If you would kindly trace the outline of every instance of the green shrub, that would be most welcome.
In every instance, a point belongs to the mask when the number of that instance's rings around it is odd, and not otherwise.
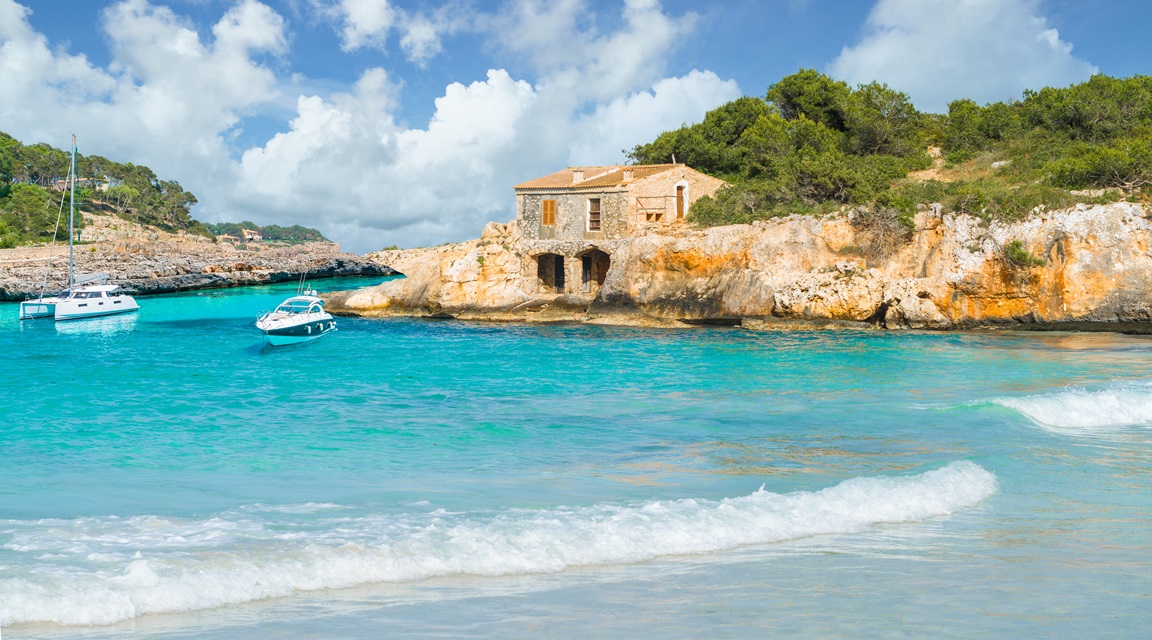
[[[1045,260],[1033,255],[1025,249],[1021,240],[1011,240],[1003,246],[1003,256],[1007,263],[1014,267],[1023,268],[1029,268],[1042,266],[1046,264]]]
[[[1101,188],[1116,187],[1129,191],[1137,190],[1152,183],[1152,135],[1119,139],[1108,145],[1079,145],[1074,154],[1052,162],[1050,166],[1051,182],[1056,185],[1071,188]]]

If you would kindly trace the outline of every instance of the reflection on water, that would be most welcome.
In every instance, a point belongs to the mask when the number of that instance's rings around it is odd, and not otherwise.
[[[126,313],[117,315],[85,319],[54,322],[57,332],[64,335],[87,335],[106,336],[129,332],[135,329],[138,315],[137,313]]]

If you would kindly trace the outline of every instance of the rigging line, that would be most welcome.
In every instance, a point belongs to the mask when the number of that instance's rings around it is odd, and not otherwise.
[[[62,216],[62,211],[64,199],[67,189],[63,189],[61,193],[60,205],[58,211],[58,215],[47,262],[45,269],[44,278],[40,295],[40,298],[43,299],[46,289],[49,271],[51,267],[51,263]],[[70,175],[69,180],[74,179]]]

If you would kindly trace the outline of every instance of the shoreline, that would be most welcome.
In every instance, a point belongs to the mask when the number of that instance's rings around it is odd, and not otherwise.
[[[386,276],[395,274],[394,270],[362,256],[340,251],[339,245],[327,241],[297,244],[237,244],[183,233],[175,234],[144,227],[116,217],[83,213],[85,225],[78,245],[72,250],[74,273],[109,273],[112,282],[132,295],[150,295],[294,281],[304,275],[309,279],[361,276]],[[31,245],[0,250],[0,301],[14,302],[38,297],[44,285],[46,265],[51,261],[45,292],[54,292],[67,288],[68,246]]]
[[[404,320],[445,321],[494,325],[555,326],[590,326],[666,330],[732,329],[760,333],[821,332],[855,331],[863,332],[947,334],[952,333],[993,333],[1016,332],[1045,333],[1108,333],[1133,336],[1152,335],[1152,321],[1124,321],[1110,322],[1094,321],[974,323],[957,324],[944,327],[884,327],[874,323],[830,319],[764,318],[745,318],[726,321],[682,321],[643,317],[616,316],[612,318],[602,317],[588,319],[557,317],[538,319],[522,315],[490,313],[468,313],[459,315],[423,313],[358,313],[340,309],[331,309],[332,316],[373,320]],[[332,294],[322,292],[321,297],[328,299]]]

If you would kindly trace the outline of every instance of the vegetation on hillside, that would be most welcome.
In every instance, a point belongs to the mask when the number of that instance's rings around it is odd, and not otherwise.
[[[68,196],[62,190],[69,174],[71,153],[45,144],[23,145],[7,134],[0,132],[0,248],[52,240],[61,203]],[[154,226],[169,231],[184,231],[209,236],[208,228],[190,217],[189,210],[197,201],[194,195],[186,191],[175,180],[162,180],[147,166],[115,162],[99,156],[77,155],[77,204],[87,210],[108,212],[141,224]],[[77,225],[83,224],[78,216]]]
[[[850,204],[870,212],[872,221],[898,221],[909,227],[917,206],[938,201],[950,210],[999,219],[1016,219],[1042,206],[1052,208],[1088,200],[1148,198],[1152,180],[1152,77],[1112,78],[1100,74],[1079,85],[1026,92],[1021,100],[980,106],[968,99],[951,102],[947,116],[917,112],[906,95],[876,82],[854,88],[813,70],[801,70],[772,86],[764,98],[743,97],[709,112],[702,123],[664,133],[651,143],[636,146],[628,155],[634,163],[683,162],[731,183],[714,196],[694,203],[689,219],[704,226],[745,222],[796,213],[824,213]],[[940,148],[944,167],[920,174],[908,174],[933,166],[929,147]],[[1096,194],[1076,193],[1072,190],[1107,190]]]
[[[261,234],[263,241],[285,242],[291,244],[328,241],[318,230],[297,225],[286,227],[275,225],[260,226],[247,220],[239,223],[226,222],[205,225],[213,235],[228,235],[238,237],[243,237],[243,230],[254,230]]]

